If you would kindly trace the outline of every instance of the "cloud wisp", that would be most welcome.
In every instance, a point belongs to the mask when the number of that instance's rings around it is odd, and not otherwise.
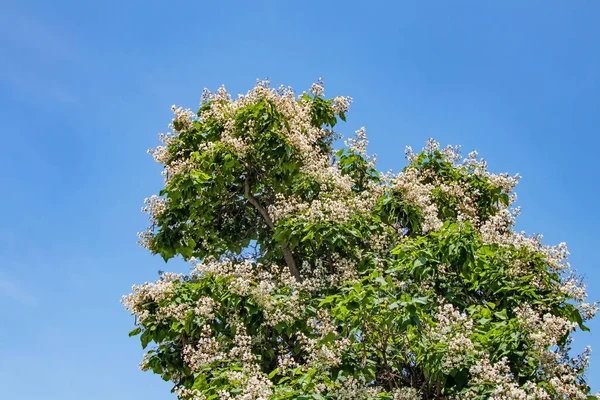
[[[30,295],[23,290],[15,283],[11,281],[3,279],[0,279],[0,296],[4,297],[8,297],[13,300],[25,305],[35,305],[37,302],[36,298]]]

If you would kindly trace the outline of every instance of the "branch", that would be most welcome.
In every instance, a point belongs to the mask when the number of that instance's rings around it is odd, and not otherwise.
[[[274,224],[271,219],[269,215],[267,210],[261,205],[253,195],[251,191],[250,185],[250,181],[246,177],[244,184],[244,189],[245,195],[248,200],[262,216],[265,222],[269,228],[274,229]],[[283,245],[282,249],[285,261],[292,275],[300,282],[302,281],[300,274],[298,270],[294,259],[293,254],[290,249],[287,245]]]

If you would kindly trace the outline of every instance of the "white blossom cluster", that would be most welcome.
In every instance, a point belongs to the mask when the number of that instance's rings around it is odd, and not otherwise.
[[[492,393],[489,398],[495,400],[545,400],[551,398],[547,392],[543,389],[530,382],[527,383],[521,387],[517,384],[508,366],[507,359],[505,358],[495,364],[491,364],[488,357],[481,357],[470,369],[473,384],[486,385],[492,388]],[[474,393],[466,392],[465,398],[474,397]]]
[[[145,206],[142,208],[142,212],[146,213],[150,215],[150,222],[155,223],[160,216],[164,213],[167,207],[165,199],[154,195],[149,198],[146,198],[144,201]]]
[[[555,346],[561,338],[574,330],[577,326],[577,324],[570,322],[567,318],[555,316],[548,312],[541,315],[539,311],[535,311],[529,304],[525,304],[514,310],[517,315],[522,329],[529,334],[534,343],[535,348],[540,351],[548,347]]]
[[[233,395],[229,392],[224,390],[218,392],[220,400],[234,399],[237,400],[268,400],[273,392],[272,389],[273,383],[261,372],[257,366],[251,368],[246,366],[243,371],[239,372],[235,371],[228,373],[229,382],[244,389],[241,394]]]
[[[226,359],[227,355],[222,351],[221,344],[212,335],[212,331],[209,325],[204,325],[202,329],[202,336],[196,343],[186,345],[183,350],[183,359],[189,366],[193,372],[201,371],[205,366],[213,362]]]
[[[468,181],[450,182],[445,182],[431,170],[422,171],[415,164],[417,157],[411,148],[407,147],[406,154],[409,164],[406,170],[391,179],[391,190],[401,192],[406,203],[418,207],[421,211],[424,220],[422,230],[426,232],[437,230],[443,225],[434,196],[436,190],[449,197],[457,203],[458,221],[468,221],[480,230],[483,235],[493,240],[501,233],[513,226],[518,209],[509,209],[507,205],[497,204],[497,213],[486,221],[481,221],[476,205],[479,193],[471,189]],[[507,174],[493,174],[487,171],[485,160],[477,160],[477,152],[471,152],[468,157],[463,159],[460,153],[460,147],[447,146],[441,150],[438,141],[430,139],[423,150],[427,153],[440,152],[444,161],[450,163],[455,170],[464,175],[476,175],[488,178],[493,185],[501,189],[503,193],[510,194],[520,178],[518,174],[512,177]],[[509,205],[515,201],[517,197],[511,196]]]
[[[438,307],[438,312],[435,316],[435,326],[429,329],[427,336],[431,346],[443,344],[445,348],[443,352],[442,367],[446,370],[459,369],[463,366],[465,357],[474,353],[475,349],[474,345],[470,338],[473,333],[473,321],[466,313],[462,313],[451,304],[444,304],[443,300],[439,301],[443,304]]]
[[[169,127],[172,132],[159,134],[159,138],[163,144],[153,149],[149,149],[147,153],[151,154],[155,161],[163,165],[164,167],[163,175],[165,179],[166,184],[177,174],[190,170],[192,166],[190,162],[179,158],[175,160],[170,152],[170,147],[173,143],[175,138],[181,133],[190,128],[197,119],[194,113],[189,109],[184,109],[174,105],[170,108],[175,115]]]
[[[150,312],[144,306],[149,302],[160,303],[170,298],[174,292],[175,288],[174,284],[182,279],[184,275],[171,273],[163,273],[158,281],[154,283],[147,282],[141,285],[132,285],[133,293],[122,297],[121,301],[127,310],[136,316],[138,323],[142,324],[146,318],[150,317]],[[165,313],[172,314],[177,314],[177,310],[170,308]],[[166,315],[158,313],[157,315]]]
[[[340,400],[367,400],[375,398],[381,392],[381,388],[371,387],[367,387],[365,382],[362,382],[352,377],[350,377],[338,388],[332,393],[333,397]]]
[[[431,197],[431,193],[435,186],[433,183],[422,183],[422,179],[417,170],[409,167],[406,171],[398,175],[393,181],[392,190],[396,190],[402,192],[404,201],[409,205],[418,207],[421,211],[423,219],[422,231],[427,232],[438,229],[444,224],[438,215],[438,209]]]

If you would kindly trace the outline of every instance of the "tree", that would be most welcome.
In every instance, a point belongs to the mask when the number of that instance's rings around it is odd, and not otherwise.
[[[173,107],[172,133],[160,136],[164,145],[150,151],[164,167],[165,188],[145,202],[152,226],[139,236],[143,245],[166,260],[180,256],[194,264],[190,276],[163,273],[158,281],[137,286],[122,300],[139,325],[129,335],[140,335],[143,348],[153,343],[140,366],[172,381],[179,399],[591,399],[584,375],[590,352],[570,358],[571,334],[595,315],[596,304],[587,304],[583,282],[569,268],[566,245],[549,246],[512,228],[519,210],[512,207],[517,176],[490,173],[474,151],[463,159],[455,147],[440,148],[432,139],[418,155],[407,149],[408,165],[398,174],[377,172],[374,157],[368,155],[364,128],[339,151],[333,149],[338,136],[332,128],[345,117],[351,98],[325,99],[321,80],[297,98],[291,88],[272,89],[265,80],[234,101],[223,87],[213,94],[205,91],[199,113]]]

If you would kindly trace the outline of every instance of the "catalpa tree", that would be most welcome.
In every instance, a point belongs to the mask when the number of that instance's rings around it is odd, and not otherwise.
[[[190,275],[163,273],[157,282],[133,286],[133,293],[123,298],[124,306],[136,316],[137,326],[129,335],[141,335],[142,347],[149,348],[140,366],[173,382],[176,395],[184,400],[245,399],[592,399],[584,377],[590,349],[573,358],[570,336],[594,316],[597,306],[585,302],[586,294],[581,279],[569,268],[566,245],[545,246],[539,238],[516,232],[513,225],[519,210],[512,206],[518,176],[490,173],[474,151],[463,159],[455,147],[442,148],[432,139],[418,155],[407,149],[408,164],[399,174],[378,172],[368,150],[363,128],[339,150],[333,150],[338,136],[332,128],[343,119],[352,99],[346,97],[324,98],[322,81],[313,85],[309,92],[296,96],[291,88],[272,89],[265,80],[235,100],[222,88],[215,93],[205,92],[198,112],[173,107],[172,133],[161,135],[163,144],[150,152],[164,168],[164,190],[145,201],[152,225],[139,236],[143,245],[166,260],[179,256],[193,264]]]

